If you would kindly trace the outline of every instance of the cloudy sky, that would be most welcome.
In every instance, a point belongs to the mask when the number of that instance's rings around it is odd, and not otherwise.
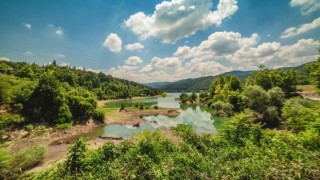
[[[0,58],[15,61],[35,62],[41,65],[55,60],[61,65],[68,65],[95,71],[100,71],[118,77],[136,81],[140,83],[162,81],[172,81],[203,76],[214,75],[233,70],[247,70],[256,69],[261,63],[270,68],[299,65],[317,59],[317,50],[320,46],[320,0],[190,0],[96,0],[92,1],[76,0],[0,0]]]

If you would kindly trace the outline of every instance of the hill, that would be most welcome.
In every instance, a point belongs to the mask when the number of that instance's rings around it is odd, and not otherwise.
[[[149,87],[156,88],[157,88],[170,84],[170,82],[166,81],[164,82],[155,82],[149,83],[145,83],[143,84]]]
[[[211,83],[214,79],[215,78],[219,76],[229,75],[233,75],[238,76],[241,80],[245,80],[244,79],[255,71],[246,71],[234,70],[236,71],[232,71],[224,73],[214,76],[210,76],[195,78],[190,78],[177,81],[169,83],[167,82],[163,83],[159,82],[149,83],[152,85],[146,84],[145,85],[152,87],[157,88],[164,91],[173,92],[187,92],[205,90],[209,89]],[[303,75],[307,74],[307,69],[306,71],[305,65],[312,63],[313,62],[309,62],[298,66],[296,67],[288,67],[278,68],[281,70],[295,70],[298,74],[302,74]],[[158,85],[156,86],[151,86],[153,85]]]
[[[191,79],[192,78],[180,80],[175,82],[172,82],[163,86],[158,87],[158,89],[170,92],[187,92],[194,91],[207,90],[211,84],[212,80],[218,76],[225,75],[233,75],[238,76],[242,79],[243,79],[252,73],[254,71],[230,71],[232,72],[228,72],[214,76],[210,76],[202,77]]]

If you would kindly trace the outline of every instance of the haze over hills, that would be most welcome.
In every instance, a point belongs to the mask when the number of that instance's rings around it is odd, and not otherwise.
[[[209,89],[211,83],[216,77],[226,75],[233,75],[238,76],[241,80],[245,80],[244,79],[255,71],[244,71],[237,70],[233,71],[227,72],[214,76],[208,76],[204,77],[194,78],[183,79],[178,81],[172,82],[158,82],[148,83],[144,84],[144,85],[166,91],[171,92],[187,92],[205,90]],[[309,62],[296,67],[286,67],[280,68],[278,69],[284,70],[288,70],[292,69],[297,71],[300,74],[305,74],[307,71],[305,67],[305,65],[312,63],[313,62]]]

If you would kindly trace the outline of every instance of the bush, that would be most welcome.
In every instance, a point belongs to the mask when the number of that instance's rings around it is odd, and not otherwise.
[[[22,149],[13,155],[12,159],[11,157],[10,163],[8,167],[8,171],[6,172],[7,176],[12,178],[13,179],[17,178],[17,177],[20,173],[32,168],[38,165],[42,162],[46,155],[47,151],[47,146],[43,145],[37,145],[35,146]]]
[[[160,108],[156,105],[155,104],[154,109],[158,109]]]
[[[246,103],[249,108],[254,110],[261,114],[264,112],[267,107],[269,103],[269,97],[267,93],[264,89],[259,86],[248,86],[244,91],[245,99]]]
[[[0,179],[4,179],[5,177],[6,170],[8,167],[10,160],[10,155],[7,151],[0,149]]]
[[[17,114],[5,113],[4,114],[0,114],[0,130],[3,129],[8,128],[12,126],[17,126],[23,124],[25,121],[24,117],[21,116]]]
[[[233,115],[234,111],[233,113],[233,105],[228,102],[218,101],[214,103],[213,102],[212,106],[215,111],[215,114],[218,116],[229,116]]]
[[[56,127],[58,130],[65,130],[70,128],[72,126],[68,123],[65,123],[61,124],[57,124]]]
[[[35,127],[31,124],[30,124],[26,126],[25,125],[25,130],[29,132],[30,133],[34,128]]]
[[[93,119],[99,122],[104,122],[105,114],[105,112],[104,111],[100,109],[97,109],[93,112],[92,117]]]
[[[307,126],[314,122],[318,119],[319,121],[320,113],[320,103],[316,101],[309,100],[300,98],[293,98],[286,101],[285,100],[284,106],[282,110],[282,116],[284,120],[284,125],[285,123],[288,127],[296,132],[300,132],[306,130]]]

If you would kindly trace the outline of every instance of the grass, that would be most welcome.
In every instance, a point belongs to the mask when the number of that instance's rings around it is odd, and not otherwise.
[[[315,87],[312,85],[298,85],[297,88],[298,91],[304,94],[306,93],[307,94],[313,94],[317,92]]]
[[[7,168],[5,168],[4,173],[6,179],[17,179],[23,172],[32,168],[40,164],[46,156],[48,147],[45,145],[36,145],[36,146],[24,148],[20,150],[16,153],[13,153],[9,161]]]

